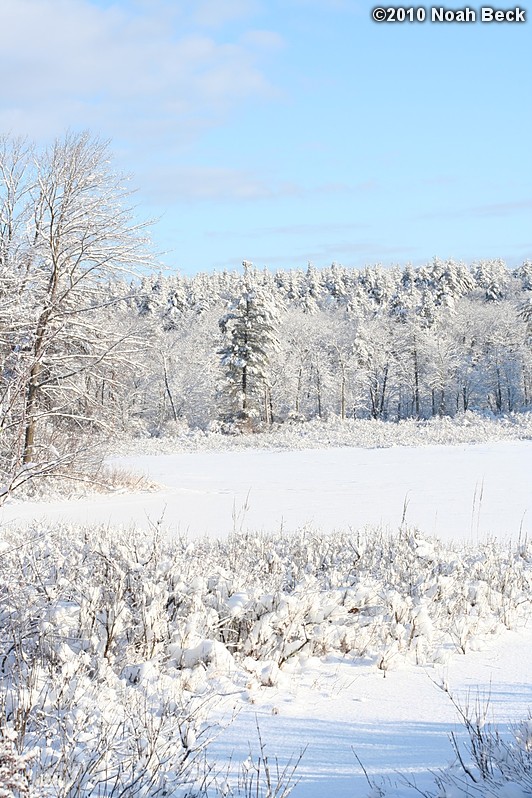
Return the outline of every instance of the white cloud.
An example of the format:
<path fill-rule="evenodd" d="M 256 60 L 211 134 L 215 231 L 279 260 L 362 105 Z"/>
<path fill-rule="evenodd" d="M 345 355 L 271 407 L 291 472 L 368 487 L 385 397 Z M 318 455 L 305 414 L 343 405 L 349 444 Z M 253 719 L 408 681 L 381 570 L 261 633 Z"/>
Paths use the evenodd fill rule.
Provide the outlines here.
<path fill-rule="evenodd" d="M 184 201 L 247 201 L 299 195 L 304 191 L 300 186 L 287 182 L 267 181 L 251 171 L 222 167 L 198 166 L 182 167 L 169 165 L 150 167 L 149 172 L 142 176 L 143 193 L 154 202 L 163 204 Z"/>
<path fill-rule="evenodd" d="M 0 124 L 3 129 L 39 137 L 60 133 L 67 127 L 91 127 L 113 137 L 127 136 L 142 137 L 157 132 L 177 140 L 215 122 L 241 98 L 273 96 L 274 90 L 259 67 L 260 48 L 244 35 L 232 42 L 223 41 L 191 21 L 188 2 L 127 3 L 104 7 L 88 0 L 3 0 L 0 7 L 0 24 L 4 33 L 0 47 L 0 71 L 4 77 L 0 102 Z M 218 21 L 249 13 L 255 5 L 245 0 L 218 0 Z M 207 15 L 213 4 L 204 2 L 195 12 Z M 267 41 L 268 32 L 264 32 L 262 40 Z"/>
<path fill-rule="evenodd" d="M 178 202 L 217 201 L 230 202 L 269 200 L 290 197 L 301 198 L 316 195 L 329 195 L 349 193 L 354 188 L 342 183 L 322 183 L 311 185 L 305 185 L 258 171 L 226 167 L 194 165 L 181 166 L 178 159 L 170 154 L 164 163 L 157 163 L 153 160 L 141 163 L 135 171 L 135 182 L 142 187 L 142 196 L 152 205 L 170 205 Z"/>
<path fill-rule="evenodd" d="M 285 43 L 283 38 L 277 33 L 273 31 L 256 29 L 258 30 L 248 30 L 241 38 L 241 42 L 254 48 L 269 50 L 277 50 L 283 47 Z"/>

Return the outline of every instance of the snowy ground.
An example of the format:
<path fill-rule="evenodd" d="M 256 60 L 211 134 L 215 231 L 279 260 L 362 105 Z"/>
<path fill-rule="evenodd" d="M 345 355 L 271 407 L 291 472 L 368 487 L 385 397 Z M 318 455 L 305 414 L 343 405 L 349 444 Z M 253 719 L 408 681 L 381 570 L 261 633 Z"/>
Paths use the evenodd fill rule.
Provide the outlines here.
<path fill-rule="evenodd" d="M 216 451 L 123 457 L 113 460 L 118 467 L 147 475 L 162 486 L 159 492 L 148 494 L 124 494 L 93 497 L 72 501 L 10 503 L 0 510 L 0 523 L 30 520 L 34 517 L 74 521 L 147 526 L 163 518 L 166 528 L 192 536 L 225 535 L 233 529 L 261 531 L 293 530 L 306 524 L 328 531 L 374 525 L 398 529 L 406 506 L 406 521 L 426 533 L 445 539 L 475 539 L 492 535 L 512 539 L 532 533 L 532 441 L 500 441 L 483 444 L 450 446 L 394 447 L 379 449 L 337 448 L 290 451 L 264 450 Z"/>
<path fill-rule="evenodd" d="M 302 781 L 294 792 L 294 798 L 350 798 L 367 795 L 369 788 L 353 751 L 357 753 L 370 777 L 385 787 L 387 796 L 412 796 L 416 793 L 404 785 L 404 777 L 415 780 L 419 788 L 433 786 L 432 772 L 444 767 L 454 759 L 448 735 L 452 730 L 465 742 L 465 735 L 449 696 L 438 686 L 445 681 L 453 695 L 463 705 L 474 706 L 478 697 L 484 706 L 489 695 L 488 720 L 503 724 L 516 723 L 526 718 L 532 705 L 532 627 L 518 632 L 510 632 L 483 651 L 455 657 L 446 668 L 407 666 L 387 673 L 386 678 L 374 667 L 364 666 L 357 667 L 332 658 L 307 662 L 295 679 L 285 678 L 286 687 L 270 688 L 258 695 L 256 707 L 235 705 L 241 712 L 212 749 L 221 763 L 233 755 L 236 761 L 244 760 L 249 750 L 257 748 L 257 721 L 269 755 L 280 754 L 284 760 L 308 746 L 298 771 Z"/>
<path fill-rule="evenodd" d="M 406 520 L 427 535 L 473 541 L 491 535 L 504 539 L 532 534 L 532 441 L 500 441 L 473 445 L 283 451 L 269 450 L 211 451 L 117 458 L 116 465 L 146 474 L 162 486 L 158 493 L 103 496 L 68 502 L 10 503 L 0 510 L 0 525 L 28 521 L 34 517 L 72 521 L 146 526 L 161 518 L 172 533 L 225 535 L 232 530 L 293 530 L 307 523 L 327 531 L 380 524 L 397 530 L 406 505 Z M 447 734 L 458 727 L 457 714 L 448 696 L 433 683 L 444 681 L 463 704 L 469 690 L 473 704 L 477 694 L 490 695 L 489 718 L 502 723 L 524 719 L 532 706 L 532 622 L 527 628 L 504 634 L 475 651 L 455 655 L 447 666 L 403 666 L 384 675 L 374 665 L 358 665 L 341 658 L 299 660 L 288 667 L 275 687 L 259 689 L 252 704 L 228 697 L 220 705 L 220 712 L 240 711 L 236 719 L 213 746 L 212 752 L 219 763 L 246 758 L 249 744 L 255 751 L 257 719 L 269 754 L 285 758 L 309 745 L 298 772 L 302 780 L 292 794 L 297 798 L 365 796 L 369 789 L 352 749 L 359 755 L 370 777 L 391 779 L 388 795 L 411 795 L 396 773 L 414 777 L 421 788 L 430 782 L 430 771 L 443 767 L 453 758 Z"/>

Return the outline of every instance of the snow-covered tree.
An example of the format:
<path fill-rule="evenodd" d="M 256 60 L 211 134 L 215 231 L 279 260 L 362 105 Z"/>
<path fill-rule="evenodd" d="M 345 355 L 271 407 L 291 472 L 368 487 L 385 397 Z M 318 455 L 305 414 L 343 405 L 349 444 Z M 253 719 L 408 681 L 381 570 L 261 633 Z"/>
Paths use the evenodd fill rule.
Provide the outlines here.
<path fill-rule="evenodd" d="M 115 393 L 121 390 L 119 385 L 140 342 L 131 343 L 136 322 L 123 303 L 130 290 L 119 278 L 139 266 L 150 265 L 143 226 L 135 222 L 130 208 L 127 181 L 110 167 L 107 145 L 85 134 L 69 134 L 43 151 L 33 144 L 4 139 L 0 144 L 0 254 L 2 270 L 2 291 L 15 289 L 17 296 L 16 307 L 4 318 L 2 340 L 10 366 L 4 374 L 3 392 L 13 398 L 14 377 L 23 390 L 18 390 L 9 425 L 11 449 L 17 454 L 8 465 L 14 476 L 21 467 L 62 459 L 64 452 L 47 448 L 50 430 L 62 426 L 74 430 L 101 420 L 101 403 L 96 400 L 98 393 L 105 395 L 101 382 L 113 383 Z"/>
<path fill-rule="evenodd" d="M 486 301 L 497 302 L 501 300 L 506 294 L 510 279 L 510 275 L 505 265 L 501 259 L 489 261 L 481 261 L 474 266 L 474 275 L 477 285 L 483 290 Z"/>
<path fill-rule="evenodd" d="M 271 294 L 260 284 L 250 264 L 243 262 L 245 270 L 240 293 L 230 304 L 228 310 L 218 322 L 225 339 L 219 352 L 224 373 L 224 379 L 220 386 L 220 395 L 225 421 L 238 423 L 240 427 L 251 429 L 260 421 L 271 422 L 270 385 L 271 356 L 279 346 L 277 335 L 278 311 Z"/>

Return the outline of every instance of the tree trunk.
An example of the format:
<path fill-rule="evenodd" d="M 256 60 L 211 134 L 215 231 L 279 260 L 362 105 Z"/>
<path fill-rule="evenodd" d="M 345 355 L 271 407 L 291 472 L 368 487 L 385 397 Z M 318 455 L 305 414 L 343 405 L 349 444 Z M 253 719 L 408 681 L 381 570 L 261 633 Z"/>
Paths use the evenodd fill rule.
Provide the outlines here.
<path fill-rule="evenodd" d="M 164 376 L 165 388 L 169 399 L 172 410 L 173 418 L 174 421 L 177 422 L 178 416 L 169 383 L 166 361 L 165 360 L 163 364 Z"/>
<path fill-rule="evenodd" d="M 22 461 L 24 465 L 33 461 L 36 426 L 36 414 L 39 389 L 39 381 L 41 370 L 41 365 L 40 360 L 49 319 L 49 312 L 45 311 L 39 320 L 37 328 L 37 333 L 33 350 L 33 364 L 31 368 L 28 383 L 25 410 L 24 448 Z M 50 300 L 53 301 L 56 291 L 57 283 L 56 279 L 52 279 L 50 286 Z"/>
<path fill-rule="evenodd" d="M 301 364 L 298 371 L 296 395 L 295 408 L 296 415 L 300 413 L 300 398 L 302 383 L 302 377 L 303 367 Z"/>
<path fill-rule="evenodd" d="M 385 401 L 386 386 L 387 384 L 388 370 L 389 368 L 387 364 L 384 370 L 381 396 L 380 403 L 379 412 L 381 419 L 384 415 Z"/>
<path fill-rule="evenodd" d="M 24 444 L 22 461 L 24 466 L 33 461 L 35 436 L 36 422 L 35 418 L 38 387 L 38 380 L 40 371 L 40 367 L 37 362 L 33 367 L 30 374 L 30 379 L 27 392 L 27 396 L 25 412 L 26 416 L 24 435 Z"/>
<path fill-rule="evenodd" d="M 414 400 L 415 412 L 416 418 L 419 418 L 420 412 L 420 403 L 419 380 L 419 373 L 418 362 L 417 349 L 415 346 L 413 351 L 414 367 Z"/>
<path fill-rule="evenodd" d="M 245 418 L 247 414 L 248 403 L 247 390 L 247 367 L 245 364 L 242 369 L 242 413 Z"/>
<path fill-rule="evenodd" d="M 497 411 L 500 413 L 502 410 L 502 396 L 501 379 L 499 366 L 496 367 L 497 382 L 495 394 Z"/>

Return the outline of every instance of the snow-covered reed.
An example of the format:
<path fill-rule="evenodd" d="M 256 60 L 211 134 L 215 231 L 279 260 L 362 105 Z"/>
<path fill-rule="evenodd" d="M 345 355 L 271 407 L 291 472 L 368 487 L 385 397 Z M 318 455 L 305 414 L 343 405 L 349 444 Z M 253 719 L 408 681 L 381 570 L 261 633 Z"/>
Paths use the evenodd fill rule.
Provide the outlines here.
<path fill-rule="evenodd" d="M 175 424 L 171 433 L 161 437 L 128 438 L 122 435 L 110 442 L 109 446 L 113 454 L 120 455 L 137 454 L 166 454 L 183 451 L 199 451 L 249 448 L 260 449 L 303 449 L 348 446 L 367 448 L 377 448 L 395 446 L 416 446 L 434 444 L 466 444 L 502 440 L 528 440 L 532 438 L 532 412 L 527 412 L 495 417 L 468 412 L 452 417 L 437 417 L 425 420 L 407 419 L 395 423 L 378 419 L 342 419 L 333 415 L 326 420 L 301 421 L 274 425 L 260 433 L 233 435 L 223 434 L 215 423 L 207 431 L 197 428 L 190 428 L 185 424 Z"/>
<path fill-rule="evenodd" d="M 354 663 L 361 659 L 386 673 L 402 663 L 433 663 L 463 654 L 487 638 L 523 623 L 531 611 L 532 551 L 525 543 L 504 547 L 495 544 L 447 546 L 404 527 L 395 537 L 379 529 L 328 535 L 307 528 L 292 536 L 235 534 L 227 540 L 206 539 L 194 542 L 129 529 L 41 527 L 3 533 L 0 558 L 0 668 L 1 732 L 6 749 L 28 757 L 24 766 L 36 795 L 201 795 L 211 768 L 200 758 L 214 728 L 209 721 L 209 701 L 229 692 L 247 702 L 254 691 L 274 686 L 285 663 L 303 656 L 320 656 L 333 652 Z"/>

